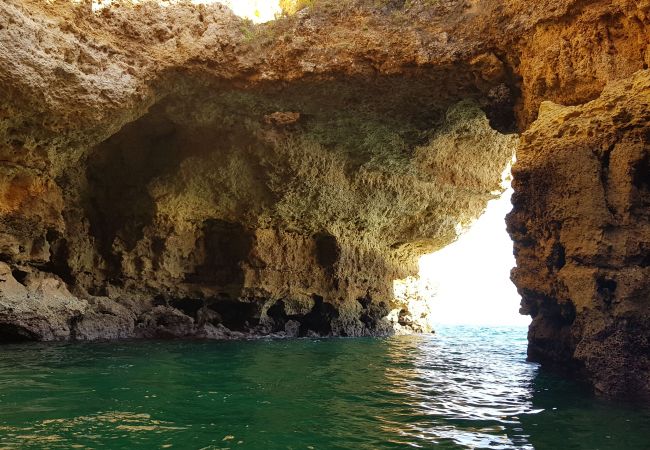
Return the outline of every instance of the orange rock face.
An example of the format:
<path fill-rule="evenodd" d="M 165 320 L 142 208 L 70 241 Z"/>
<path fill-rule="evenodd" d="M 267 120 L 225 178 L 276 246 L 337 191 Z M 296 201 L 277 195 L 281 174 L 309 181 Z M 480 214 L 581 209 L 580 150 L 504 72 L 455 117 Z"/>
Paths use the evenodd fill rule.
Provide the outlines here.
<path fill-rule="evenodd" d="M 514 269 L 512 278 L 523 296 L 522 311 L 534 317 L 529 334 L 529 357 L 545 364 L 584 373 L 593 381 L 597 390 L 608 394 L 638 396 L 650 393 L 650 367 L 648 338 L 650 334 L 650 258 L 650 165 L 650 72 L 642 71 L 630 78 L 609 84 L 598 98 L 582 106 L 565 107 L 549 103 L 543 103 L 538 120 L 522 136 L 514 171 L 514 209 L 508 218 L 509 230 L 514 240 L 518 267 Z"/>
<path fill-rule="evenodd" d="M 590 1 L 587 5 L 579 2 L 562 2 L 557 7 L 555 14 L 563 14 L 555 20 L 541 21 L 528 31 L 520 44 L 515 61 L 516 71 L 521 77 L 521 96 L 518 104 L 520 125 L 523 130 L 537 117 L 539 105 L 543 101 L 551 101 L 565 105 L 576 105 L 597 98 L 604 87 L 609 81 L 628 77 L 639 70 L 647 69 L 650 64 L 648 17 L 650 13 L 650 4 L 646 1 L 616 1 Z"/>

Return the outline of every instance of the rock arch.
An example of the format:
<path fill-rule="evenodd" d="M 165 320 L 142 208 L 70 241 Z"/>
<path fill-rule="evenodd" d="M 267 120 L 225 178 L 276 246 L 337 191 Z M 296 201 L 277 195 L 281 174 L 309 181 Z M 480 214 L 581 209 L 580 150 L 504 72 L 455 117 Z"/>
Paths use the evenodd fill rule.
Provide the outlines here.
<path fill-rule="evenodd" d="M 125 4 L 98 12 L 69 1 L 10 0 L 0 5 L 0 331 L 0 337 L 39 339 L 86 339 L 143 336 L 234 336 L 251 331 L 359 335 L 391 332 L 395 323 L 420 332 L 425 326 L 391 295 L 391 281 L 414 272 L 415 258 L 455 240 L 457 224 L 472 222 L 499 187 L 500 175 L 522 135 L 514 175 L 514 210 L 508 221 L 519 265 L 512 275 L 523 297 L 523 311 L 535 317 L 530 332 L 530 356 L 548 366 L 562 367 L 591 380 L 598 391 L 618 395 L 650 391 L 648 358 L 648 169 L 648 7 L 631 0 L 584 2 L 553 0 L 552 7 L 497 0 L 394 3 L 386 7 L 364 0 L 346 2 L 316 1 L 311 8 L 269 24 L 252 26 L 220 6 Z"/>

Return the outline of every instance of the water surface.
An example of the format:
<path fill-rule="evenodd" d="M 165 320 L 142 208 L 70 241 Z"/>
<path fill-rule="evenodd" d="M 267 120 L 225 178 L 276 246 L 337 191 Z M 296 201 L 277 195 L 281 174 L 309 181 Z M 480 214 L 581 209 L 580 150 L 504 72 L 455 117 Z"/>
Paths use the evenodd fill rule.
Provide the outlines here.
<path fill-rule="evenodd" d="M 539 371 L 537 365 L 525 362 L 526 328 L 444 327 L 435 335 L 357 339 L 314 339 L 225 342 L 187 341 L 151 341 L 81 344 L 33 344 L 0 347 L 0 448 L 73 448 L 286 449 L 389 449 L 410 448 L 461 449 L 650 449 L 650 411 L 595 399 L 583 387 Z"/>

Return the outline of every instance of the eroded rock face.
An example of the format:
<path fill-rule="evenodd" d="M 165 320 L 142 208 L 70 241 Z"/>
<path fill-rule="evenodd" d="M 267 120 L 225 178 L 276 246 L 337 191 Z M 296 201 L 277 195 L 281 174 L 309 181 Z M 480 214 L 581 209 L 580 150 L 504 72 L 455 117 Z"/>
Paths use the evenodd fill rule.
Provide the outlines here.
<path fill-rule="evenodd" d="M 530 26 L 517 46 L 517 55 L 512 62 L 521 78 L 521 96 L 517 105 L 520 128 L 525 130 L 537 116 L 540 102 L 551 101 L 565 105 L 578 105 L 597 98 L 607 83 L 613 80 L 627 78 L 639 70 L 647 69 L 650 64 L 648 16 L 650 12 L 650 4 L 646 1 L 607 0 L 583 2 L 566 1 L 540 2 L 526 5 L 530 10 L 526 27 L 534 20 L 534 26 Z M 521 8 L 521 1 L 508 2 L 511 11 Z M 552 19 L 540 19 L 544 15 L 551 15 Z"/>
<path fill-rule="evenodd" d="M 75 294 L 91 303 L 86 313 L 72 316 L 77 329 L 70 332 L 70 337 L 181 336 L 205 333 L 205 326 L 223 325 L 231 331 L 260 333 L 281 332 L 299 322 L 298 335 L 356 335 L 391 332 L 394 328 L 388 316 L 394 310 L 395 322 L 417 331 L 427 330 L 426 317 L 409 317 L 409 310 L 391 297 L 392 280 L 405 274 L 417 253 L 454 239 L 456 221 L 469 222 L 484 206 L 514 148 L 515 138 L 494 131 L 479 108 L 464 102 L 449 109 L 444 123 L 424 145 L 409 148 L 394 130 L 365 116 L 358 121 L 354 108 L 341 117 L 319 117 L 320 111 L 311 111 L 308 104 L 291 104 L 312 118 L 306 124 L 270 124 L 256 111 L 267 100 L 258 93 L 236 92 L 215 95 L 206 90 L 199 95 L 169 98 L 151 108 L 147 114 L 90 149 L 76 168 L 67 168 L 56 183 L 63 194 L 62 229 L 23 230 L 27 243 L 6 256 L 19 267 L 49 271 L 75 288 Z M 38 241 L 45 247 L 42 265 L 32 259 Z M 461 192 L 455 188 L 460 179 L 467 184 Z M 434 222 L 435 214 L 450 216 Z M 327 123 L 340 120 L 339 127 Z"/>
<path fill-rule="evenodd" d="M 518 267 L 513 272 L 513 279 L 522 294 L 522 312 L 534 317 L 529 333 L 529 357 L 550 366 L 586 375 L 600 392 L 614 395 L 649 396 L 650 387 L 650 178 L 650 73 L 643 71 L 628 79 L 610 84 L 597 99 L 582 106 L 565 107 L 550 103 L 543 103 L 538 119 L 522 137 L 514 172 L 514 209 L 508 218 L 509 230 L 514 240 Z"/>
<path fill-rule="evenodd" d="M 523 312 L 535 316 L 530 335 L 530 358 L 582 372 L 603 392 L 624 393 L 633 388 L 648 392 L 648 361 L 633 354 L 647 352 L 646 219 L 647 88 L 650 3 L 638 0 L 593 1 L 563 0 L 522 4 L 521 0 L 321 1 L 291 17 L 255 27 L 220 6 L 125 4 L 92 13 L 86 2 L 9 0 L 0 5 L 0 340 L 200 336 L 218 338 L 274 333 L 286 335 L 355 335 L 427 330 L 427 310 L 392 295 L 392 280 L 415 273 L 415 259 L 455 240 L 457 227 L 475 220 L 499 187 L 500 176 L 518 143 L 513 131 L 526 131 L 515 172 L 515 206 L 508 223 L 516 244 L 518 267 L 512 276 L 523 297 Z M 551 107 L 545 100 L 577 108 Z"/>
<path fill-rule="evenodd" d="M 315 23 L 332 15 L 323 11 L 310 18 L 289 18 L 264 32 L 282 40 L 271 48 L 265 35 L 250 38 L 247 25 L 219 6 L 159 8 L 154 5 L 108 9 L 97 15 L 64 2 L 50 6 L 24 2 L 1 6 L 7 26 L 3 76 L 9 96 L 3 107 L 4 153 L 2 258 L 9 267 L 0 296 L 31 310 L 33 321 L 18 321 L 9 304 L 0 312 L 0 324 L 12 338 L 57 339 L 208 336 L 223 337 L 275 333 L 290 335 L 361 335 L 430 330 L 425 312 L 393 297 L 392 281 L 415 271 L 416 257 L 455 240 L 457 225 L 472 222 L 498 190 L 501 173 L 513 154 L 517 138 L 494 130 L 489 121 L 506 126 L 510 93 L 502 63 L 489 52 L 439 68 L 407 69 L 416 46 L 391 65 L 371 74 L 366 61 L 355 61 L 340 75 L 332 50 L 350 62 L 362 43 L 355 37 L 352 52 L 333 40 L 309 58 L 288 41 L 316 33 Z M 23 272 L 60 283 L 68 298 L 13 293 L 10 288 L 20 282 L 14 275 Z M 378 23 L 379 31 L 397 27 L 389 14 Z M 353 32 L 348 22 L 336 24 L 333 31 Z M 442 49 L 430 57 L 441 58 L 454 49 Z M 368 10 L 350 18 L 369 21 Z M 149 31 L 132 32 L 136 22 Z M 48 321 L 58 332 L 42 331 Z M 42 99 L 29 89 L 38 85 Z"/>

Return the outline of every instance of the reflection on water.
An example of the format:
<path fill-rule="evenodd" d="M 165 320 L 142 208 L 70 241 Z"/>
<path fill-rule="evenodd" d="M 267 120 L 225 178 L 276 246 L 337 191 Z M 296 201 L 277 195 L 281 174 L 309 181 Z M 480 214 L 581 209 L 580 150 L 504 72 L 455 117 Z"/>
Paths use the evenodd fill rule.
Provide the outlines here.
<path fill-rule="evenodd" d="M 646 429 L 650 429 L 650 412 L 596 400 L 579 386 L 540 372 L 536 365 L 525 362 L 525 328 L 441 328 L 436 335 L 369 339 L 348 339 L 229 342 L 187 341 L 5 346 L 0 353 L 0 448 L 100 448 L 365 449 L 418 448 L 455 449 L 648 449 Z"/>
<path fill-rule="evenodd" d="M 403 354 L 411 357 L 407 370 L 391 366 L 387 371 L 387 378 L 394 392 L 402 397 L 413 408 L 412 414 L 431 419 L 418 421 L 398 431 L 414 440 L 424 439 L 433 443 L 451 442 L 465 448 L 513 448 L 532 449 L 520 421 L 520 415 L 542 412 L 533 408 L 532 401 L 533 386 L 531 382 L 537 370 L 536 365 L 526 363 L 522 358 L 522 349 L 527 345 L 523 334 L 516 336 L 513 329 L 503 329 L 456 327 L 439 330 L 437 339 L 421 339 L 413 337 L 390 343 L 388 353 L 396 361 L 403 360 Z"/>

